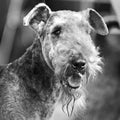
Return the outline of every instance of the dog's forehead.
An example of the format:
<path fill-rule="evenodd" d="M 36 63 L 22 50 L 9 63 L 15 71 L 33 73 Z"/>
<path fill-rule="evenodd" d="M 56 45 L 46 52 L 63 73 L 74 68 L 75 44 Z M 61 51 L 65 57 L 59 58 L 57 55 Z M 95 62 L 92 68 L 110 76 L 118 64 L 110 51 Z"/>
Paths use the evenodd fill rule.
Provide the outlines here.
<path fill-rule="evenodd" d="M 53 12 L 50 17 L 49 22 L 51 24 L 72 24 L 70 23 L 74 24 L 81 23 L 82 24 L 85 20 L 84 16 L 81 16 L 83 15 L 79 12 L 77 12 L 66 10 L 61 11 Z"/>

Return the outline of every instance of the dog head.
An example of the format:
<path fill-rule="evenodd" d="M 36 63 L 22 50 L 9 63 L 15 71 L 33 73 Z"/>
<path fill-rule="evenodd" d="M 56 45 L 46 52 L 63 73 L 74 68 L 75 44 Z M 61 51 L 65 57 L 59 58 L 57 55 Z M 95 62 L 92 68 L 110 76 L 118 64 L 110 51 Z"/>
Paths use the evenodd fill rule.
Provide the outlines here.
<path fill-rule="evenodd" d="M 42 50 L 44 58 L 49 67 L 52 69 L 60 81 L 62 90 L 62 96 L 61 101 L 63 101 L 64 105 L 68 106 L 68 104 L 72 101 L 73 101 L 73 105 L 75 100 L 81 96 L 82 92 L 83 89 L 88 80 L 91 78 L 91 79 L 95 77 L 97 72 L 102 70 L 101 69 L 100 64 L 102 63 L 101 61 L 101 57 L 99 57 L 99 53 L 98 49 L 94 44 L 92 40 L 90 35 L 91 31 L 94 31 L 101 35 L 105 35 L 109 32 L 108 31 L 107 27 L 103 19 L 98 12 L 93 9 L 89 8 L 86 10 L 78 12 L 64 10 L 62 11 L 55 11 L 57 12 L 51 11 L 51 10 L 46 4 L 42 3 L 40 3 L 31 10 L 24 18 L 24 25 L 27 26 L 29 25 L 37 34 L 40 39 L 40 41 L 42 45 Z"/>

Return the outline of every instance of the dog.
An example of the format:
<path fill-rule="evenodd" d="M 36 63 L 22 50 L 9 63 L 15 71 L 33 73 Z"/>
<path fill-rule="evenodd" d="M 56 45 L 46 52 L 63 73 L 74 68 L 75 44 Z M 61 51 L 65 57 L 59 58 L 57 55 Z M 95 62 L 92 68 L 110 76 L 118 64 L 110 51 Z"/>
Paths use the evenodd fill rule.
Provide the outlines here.
<path fill-rule="evenodd" d="M 25 16 L 23 20 L 24 26 L 29 26 L 36 33 L 36 37 L 33 43 L 26 51 L 21 57 L 9 64 L 0 67 L 0 120 L 51 120 L 55 119 L 55 115 L 56 111 L 60 111 L 67 116 L 65 119 L 74 120 L 75 119 L 81 120 L 81 117 L 77 118 L 77 114 L 84 111 L 86 104 L 85 100 L 86 96 L 85 93 L 86 89 L 86 85 L 89 81 L 94 79 L 97 73 L 101 71 L 102 58 L 99 55 L 99 49 L 95 45 L 91 37 L 90 32 L 95 31 L 99 34 L 104 35 L 108 35 L 108 30 L 106 25 L 103 19 L 99 13 L 93 9 L 89 8 L 85 10 L 78 12 L 67 10 L 56 11 L 52 11 L 45 3 L 39 3 Z"/>

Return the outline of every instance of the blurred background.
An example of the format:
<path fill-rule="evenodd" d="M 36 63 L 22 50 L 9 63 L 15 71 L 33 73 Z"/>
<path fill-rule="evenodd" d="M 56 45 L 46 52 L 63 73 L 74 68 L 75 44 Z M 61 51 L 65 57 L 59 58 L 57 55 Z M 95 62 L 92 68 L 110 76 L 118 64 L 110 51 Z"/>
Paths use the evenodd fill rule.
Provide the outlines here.
<path fill-rule="evenodd" d="M 76 11 L 83 10 L 89 7 L 93 8 L 99 12 L 104 18 L 107 25 L 109 29 L 109 35 L 105 36 L 101 36 L 96 34 L 93 35 L 93 39 L 96 45 L 100 47 L 101 56 L 103 56 L 104 65 L 103 69 L 104 69 L 102 74 L 99 74 L 97 80 L 88 85 L 87 110 L 87 114 L 86 119 L 89 120 L 120 120 L 120 0 L 45 0 L 46 4 L 53 10 L 60 10 L 65 9 L 74 10 Z M 31 45 L 35 35 L 34 34 L 32 30 L 27 27 L 24 27 L 22 21 L 23 17 L 37 4 L 40 2 L 44 2 L 44 0 L 0 0 L 0 65 L 6 64 L 13 61 L 18 58 L 25 52 L 26 48 L 30 46 Z"/>

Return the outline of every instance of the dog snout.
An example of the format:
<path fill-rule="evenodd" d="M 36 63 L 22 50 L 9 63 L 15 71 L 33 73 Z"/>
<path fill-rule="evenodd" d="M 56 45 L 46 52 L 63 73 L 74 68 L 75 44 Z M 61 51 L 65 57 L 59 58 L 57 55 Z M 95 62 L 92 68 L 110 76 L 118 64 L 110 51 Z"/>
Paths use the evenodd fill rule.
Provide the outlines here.
<path fill-rule="evenodd" d="M 72 66 L 80 72 L 81 74 L 85 74 L 85 70 L 86 62 L 85 61 L 81 61 L 77 62 L 76 61 L 72 61 Z"/>

